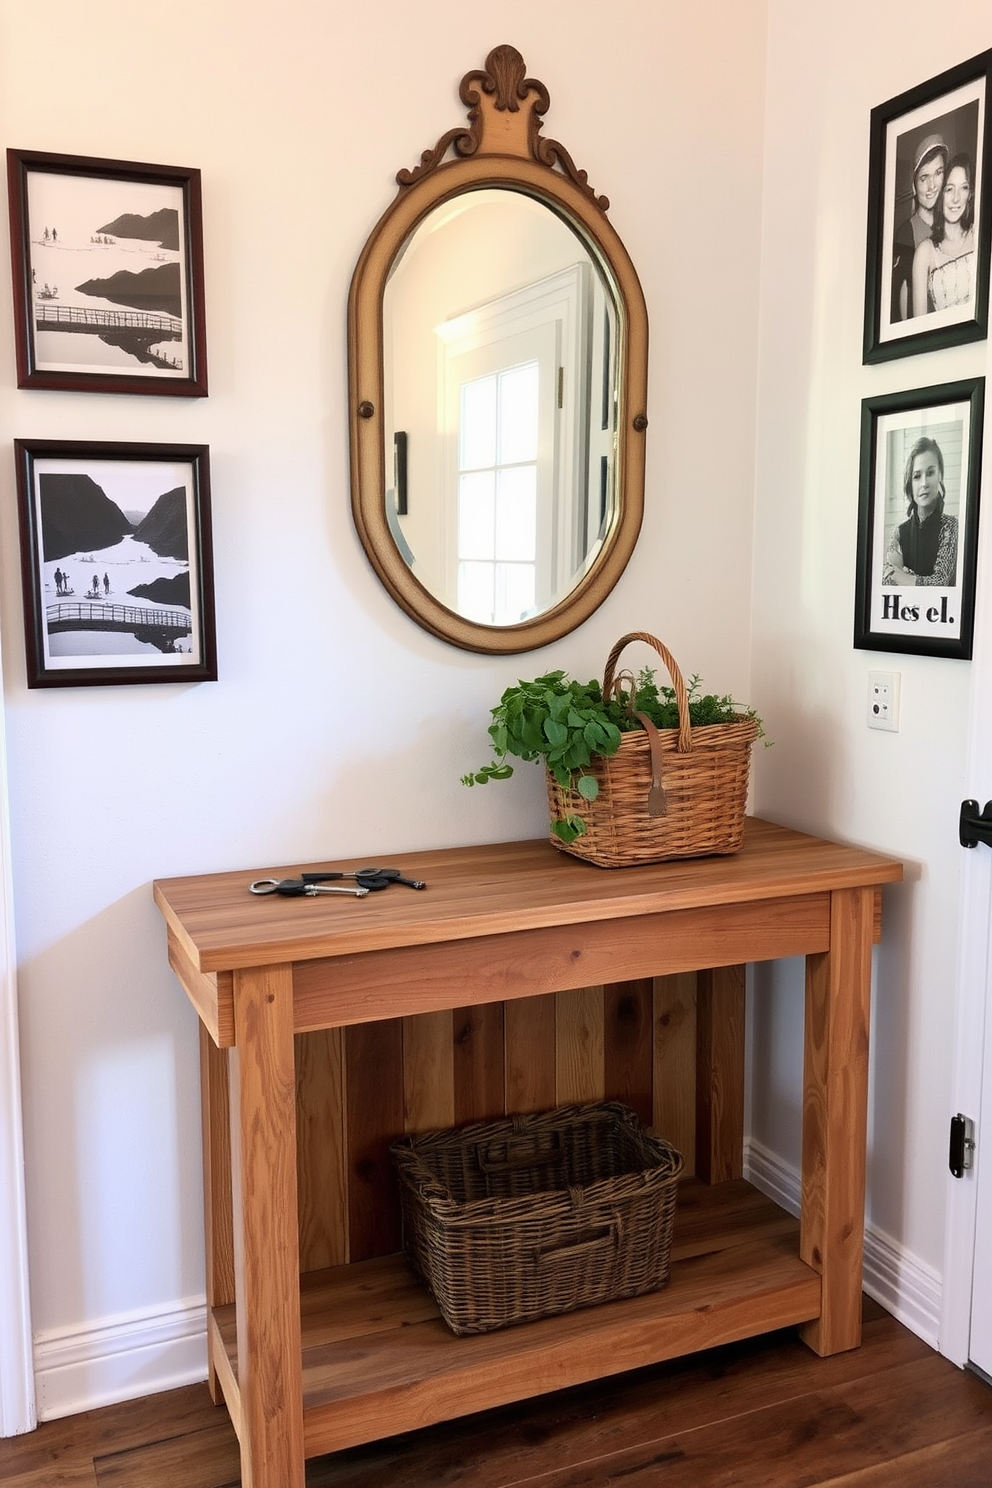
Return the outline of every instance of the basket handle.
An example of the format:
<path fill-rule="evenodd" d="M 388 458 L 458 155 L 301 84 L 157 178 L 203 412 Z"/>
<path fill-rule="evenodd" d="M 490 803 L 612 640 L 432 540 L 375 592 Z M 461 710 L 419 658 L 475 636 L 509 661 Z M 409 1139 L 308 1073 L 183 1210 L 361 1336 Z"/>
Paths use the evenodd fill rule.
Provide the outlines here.
<path fill-rule="evenodd" d="M 579 1241 L 535 1251 L 535 1259 L 538 1265 L 555 1262 L 567 1257 L 606 1250 L 616 1250 L 620 1244 L 622 1226 L 618 1216 L 614 1215 L 609 1222 L 600 1227 L 601 1232 Z"/>
<path fill-rule="evenodd" d="M 483 1173 L 499 1172 L 526 1167 L 545 1166 L 564 1161 L 560 1133 L 552 1132 L 552 1146 L 547 1152 L 535 1153 L 532 1141 L 523 1136 L 514 1141 L 513 1136 L 503 1137 L 487 1145 L 480 1143 L 476 1146 L 476 1156 L 479 1167 Z M 505 1150 L 505 1156 L 497 1157 L 493 1152 L 501 1148 Z"/>
<path fill-rule="evenodd" d="M 563 1184 L 565 1155 L 562 1146 L 560 1133 L 554 1132 L 551 1149 L 535 1153 L 533 1142 L 521 1137 L 515 1142 L 512 1136 L 500 1139 L 490 1145 L 478 1144 L 475 1150 L 476 1160 L 485 1182 L 486 1192 L 489 1197 L 500 1197 L 500 1193 L 494 1193 L 494 1183 L 516 1172 L 551 1175 L 551 1181 L 541 1187 L 556 1187 Z M 505 1156 L 495 1156 L 493 1151 L 503 1149 Z"/>
<path fill-rule="evenodd" d="M 677 751 L 684 754 L 690 752 L 692 747 L 689 713 L 688 696 L 682 674 L 674 658 L 666 646 L 657 638 L 647 632 L 633 632 L 624 636 L 614 645 L 607 660 L 602 690 L 604 699 L 609 697 L 613 690 L 616 665 L 622 651 L 631 642 L 637 640 L 643 641 L 655 649 L 669 674 L 674 688 L 679 719 Z M 658 776 L 654 756 L 658 752 L 652 739 L 653 773 Z M 648 730 L 650 739 L 652 730 Z"/>

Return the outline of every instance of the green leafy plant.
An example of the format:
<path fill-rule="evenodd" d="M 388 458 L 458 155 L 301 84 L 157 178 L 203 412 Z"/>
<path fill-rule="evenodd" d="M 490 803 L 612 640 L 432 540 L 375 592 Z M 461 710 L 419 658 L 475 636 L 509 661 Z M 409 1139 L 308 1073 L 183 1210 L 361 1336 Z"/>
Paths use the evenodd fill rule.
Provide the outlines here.
<path fill-rule="evenodd" d="M 596 757 L 607 757 L 618 752 L 623 734 L 641 728 L 635 713 L 644 713 L 659 729 L 678 728 L 678 711 L 674 687 L 657 685 L 653 669 L 645 668 L 605 700 L 598 680 L 579 684 L 562 671 L 551 671 L 531 681 L 521 681 L 505 690 L 492 715 L 493 721 L 488 730 L 493 746 L 493 759 L 477 771 L 461 776 L 462 784 L 470 786 L 508 778 L 514 773 L 508 755 L 527 761 L 542 760 L 561 788 L 576 791 L 583 800 L 593 802 L 599 794 L 598 780 L 587 771 Z M 761 722 L 754 711 L 737 703 L 728 695 L 701 694 L 701 678 L 692 676 L 687 685 L 690 724 L 694 727 L 751 719 L 758 723 L 758 737 L 762 736 Z M 567 844 L 586 833 L 586 821 L 575 813 L 552 823 L 552 832 Z"/>

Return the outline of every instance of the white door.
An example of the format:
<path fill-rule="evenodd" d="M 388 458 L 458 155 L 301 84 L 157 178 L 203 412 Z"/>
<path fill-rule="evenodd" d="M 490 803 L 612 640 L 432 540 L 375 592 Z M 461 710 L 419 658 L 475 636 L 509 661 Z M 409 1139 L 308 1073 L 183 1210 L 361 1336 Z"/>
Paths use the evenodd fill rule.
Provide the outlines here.
<path fill-rule="evenodd" d="M 974 1121 L 975 1147 L 972 1166 L 959 1179 L 945 1174 L 947 1220 L 944 1251 L 942 1311 L 939 1344 L 941 1352 L 960 1365 L 972 1364 L 992 1379 L 992 848 L 980 844 L 972 849 L 962 848 L 962 881 L 954 1070 L 948 1122 L 957 1112 Z M 992 534 L 981 533 L 974 657 L 971 682 L 972 702 L 966 783 L 968 794 L 983 807 L 992 797 L 992 587 L 980 577 L 992 573 Z"/>
<path fill-rule="evenodd" d="M 960 1365 L 971 1364 L 992 1380 L 992 849 L 982 845 L 966 851 L 963 875 L 961 953 L 959 984 L 957 1042 L 951 1115 L 959 1113 L 974 1121 L 975 1148 L 972 1166 L 959 1178 L 948 1177 L 946 1233 L 940 1351 Z M 982 803 L 992 796 L 992 783 Z M 992 732 L 985 735 L 992 747 Z"/>
<path fill-rule="evenodd" d="M 972 1276 L 971 1320 L 969 1358 L 986 1376 L 992 1379 L 992 1159 L 992 1042 L 992 1016 L 987 1016 L 986 1021 L 982 1095 L 983 1099 L 979 1138 L 983 1137 L 988 1145 L 983 1147 L 981 1164 L 976 1173 L 976 1215 L 974 1261 Z"/>

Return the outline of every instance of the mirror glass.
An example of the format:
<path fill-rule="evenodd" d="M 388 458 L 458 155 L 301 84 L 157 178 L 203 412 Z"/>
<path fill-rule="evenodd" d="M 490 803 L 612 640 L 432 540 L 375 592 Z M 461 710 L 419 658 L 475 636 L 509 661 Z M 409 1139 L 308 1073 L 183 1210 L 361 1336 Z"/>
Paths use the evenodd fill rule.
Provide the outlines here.
<path fill-rule="evenodd" d="M 518 625 L 553 608 L 567 598 L 599 554 L 617 517 L 616 467 L 618 306 L 600 262 L 573 226 L 546 203 L 518 189 L 484 187 L 463 193 L 434 207 L 402 243 L 389 271 L 383 298 L 383 421 L 386 522 L 401 557 L 425 589 L 452 613 L 484 626 Z"/>

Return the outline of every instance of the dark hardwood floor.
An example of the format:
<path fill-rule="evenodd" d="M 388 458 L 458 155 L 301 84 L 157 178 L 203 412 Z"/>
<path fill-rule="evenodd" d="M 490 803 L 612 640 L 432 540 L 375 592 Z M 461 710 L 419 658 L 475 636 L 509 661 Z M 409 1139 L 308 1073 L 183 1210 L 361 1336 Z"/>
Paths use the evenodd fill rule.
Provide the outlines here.
<path fill-rule="evenodd" d="M 731 1488 L 735 1485 L 788 1488 L 992 1488 L 992 1387 L 945 1361 L 870 1301 L 865 1302 L 864 1344 L 858 1351 L 819 1361 L 789 1331 L 718 1350 L 326 1457 L 308 1463 L 307 1488 L 604 1488 Z M 239 1488 L 238 1445 L 225 1410 L 213 1407 L 203 1384 L 44 1424 L 32 1434 L 0 1442 L 0 1488 Z"/>

